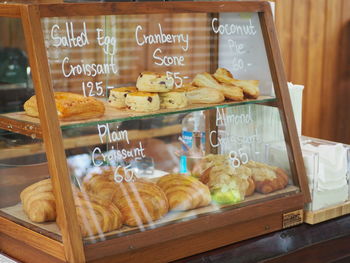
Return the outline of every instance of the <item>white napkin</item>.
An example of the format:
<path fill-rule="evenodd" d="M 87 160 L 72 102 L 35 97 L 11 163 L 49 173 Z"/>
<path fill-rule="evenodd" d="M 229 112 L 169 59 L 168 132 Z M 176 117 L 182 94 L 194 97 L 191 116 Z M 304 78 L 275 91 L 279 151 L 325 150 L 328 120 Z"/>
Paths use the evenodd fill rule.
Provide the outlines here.
<path fill-rule="evenodd" d="M 340 188 L 347 184 L 347 149 L 341 144 L 339 143 L 334 145 L 323 145 L 315 146 L 308 144 L 304 145 L 303 148 L 317 153 L 319 154 L 319 165 L 318 174 L 314 179 L 318 178 L 317 189 L 319 191 L 332 190 Z"/>

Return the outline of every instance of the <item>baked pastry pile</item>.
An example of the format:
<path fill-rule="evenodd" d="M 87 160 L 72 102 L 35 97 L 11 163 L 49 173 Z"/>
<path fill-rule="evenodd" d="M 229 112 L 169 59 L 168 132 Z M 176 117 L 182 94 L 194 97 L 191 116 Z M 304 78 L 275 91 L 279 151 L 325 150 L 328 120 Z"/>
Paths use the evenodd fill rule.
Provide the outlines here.
<path fill-rule="evenodd" d="M 156 111 L 162 108 L 166 108 L 173 109 L 187 107 L 187 99 L 184 94 L 173 89 L 174 87 L 174 81 L 162 73 L 150 72 L 146 72 L 142 72 L 137 79 L 136 83 L 136 87 L 130 87 L 116 88 L 111 90 L 108 102 L 112 106 L 118 108 L 125 108 L 139 112 L 147 112 Z"/>
<path fill-rule="evenodd" d="M 102 117 L 100 116 L 104 115 L 105 109 L 103 102 L 96 99 L 92 97 L 85 97 L 79 94 L 67 92 L 55 92 L 54 97 L 56 105 L 58 117 L 61 120 L 68 121 L 72 121 L 88 119 Z M 24 103 L 24 109 L 27 115 L 34 117 L 38 117 L 39 116 L 36 97 L 35 95 L 28 100 Z"/>
<path fill-rule="evenodd" d="M 239 167 L 235 168 L 231 165 L 228 155 L 215 155 L 211 154 L 206 156 L 194 167 L 193 174 L 199 177 L 202 182 L 208 186 L 211 192 L 213 200 L 219 203 L 236 203 L 242 201 L 247 196 L 252 195 L 255 191 L 263 194 L 267 194 L 279 190 L 284 189 L 288 183 L 288 174 L 280 168 L 253 161 L 249 161 L 245 164 L 241 164 Z"/>
<path fill-rule="evenodd" d="M 168 175 L 163 177 L 156 183 L 140 179 L 128 182 L 124 180 L 118 184 L 114 179 L 114 172 L 112 168 L 106 168 L 97 173 L 90 174 L 85 177 L 81 191 L 73 187 L 74 198 L 79 224 L 83 237 L 97 235 L 119 229 L 124 225 L 135 227 L 141 227 L 146 224 L 152 224 L 166 215 L 169 210 L 183 211 L 205 206 L 209 205 L 211 201 L 210 191 L 207 186 L 202 183 L 197 179 L 192 177 L 175 174 Z M 57 216 L 55 199 L 52 191 L 51 178 L 38 182 L 24 189 L 20 195 L 24 211 L 31 221 L 38 223 L 52 221 L 56 221 L 59 227 L 62 221 Z M 117 172 L 124 176 L 123 170 L 119 169 Z"/>
<path fill-rule="evenodd" d="M 222 68 L 218 68 L 214 74 L 204 73 L 197 74 L 193 80 L 192 85 L 196 87 L 205 87 L 210 89 L 214 89 L 222 93 L 226 100 L 230 100 L 237 101 L 241 101 L 245 99 L 256 99 L 260 96 L 259 85 L 259 80 L 239 80 L 235 79 L 231 73 L 226 69 Z"/>
<path fill-rule="evenodd" d="M 245 197 L 253 194 L 255 189 L 255 184 L 252 178 L 251 170 L 243 166 L 237 168 L 233 168 L 227 155 L 217 155 L 211 154 L 206 156 L 199 162 L 195 168 L 197 174 L 202 182 L 208 186 L 211 192 L 214 201 L 221 204 L 226 204 L 241 202 Z"/>
<path fill-rule="evenodd" d="M 116 206 L 117 206 L 122 213 L 123 217 L 123 223 L 130 226 L 140 226 L 144 224 L 150 224 L 164 216 L 168 211 L 168 201 L 163 191 L 154 183 L 143 180 L 138 180 L 131 182 L 126 182 L 124 181 L 120 183 L 115 182 L 114 178 L 114 174 L 111 169 L 107 169 L 99 173 L 93 173 L 85 178 L 83 186 L 84 190 L 88 193 L 94 194 L 104 200 L 111 202 Z"/>
<path fill-rule="evenodd" d="M 115 182 L 115 172 L 112 167 L 107 167 L 97 172 L 89 174 L 84 178 L 82 191 L 73 187 L 75 205 L 81 232 L 84 237 L 101 234 L 119 229 L 124 225 L 135 227 L 142 227 L 146 224 L 151 225 L 163 217 L 170 211 L 185 211 L 207 206 L 213 202 L 220 204 L 231 204 L 241 202 L 247 196 L 252 195 L 255 191 L 263 194 L 267 194 L 285 188 L 288 183 L 288 175 L 280 168 L 253 161 L 249 161 L 236 168 L 232 167 L 228 155 L 219 155 L 209 154 L 196 164 L 194 176 L 186 176 L 178 174 L 169 174 L 161 177 L 156 183 L 141 179 L 127 180 L 122 168 L 116 172 L 124 178 L 121 183 Z M 37 223 L 56 221 L 58 226 L 62 225 L 57 215 L 55 199 L 53 193 L 51 179 L 45 179 L 25 188 L 20 195 L 24 211 L 30 220 Z M 198 180 L 195 176 L 199 176 Z"/>
<path fill-rule="evenodd" d="M 110 202 L 106 202 L 98 197 L 81 192 L 74 188 L 74 199 L 79 223 L 82 235 L 86 236 L 99 234 L 120 228 L 122 224 L 122 217 L 120 211 Z M 57 221 L 58 226 L 60 226 L 60 220 L 57 216 L 56 209 L 56 204 L 52 189 L 51 179 L 45 179 L 29 186 L 21 192 L 20 196 L 24 211 L 31 221 L 38 223 L 53 221 Z"/>
<path fill-rule="evenodd" d="M 241 101 L 245 99 L 256 99 L 259 95 L 259 80 L 236 80 L 229 71 L 223 68 L 218 68 L 214 74 L 204 73 L 197 74 L 194 78 L 191 83 L 183 85 L 181 88 L 174 88 L 174 80 L 162 73 L 150 72 L 142 72 L 136 80 L 136 86 L 115 88 L 110 90 L 108 102 L 111 106 L 120 109 L 128 109 L 139 112 L 149 112 L 156 111 L 160 109 L 177 109 L 186 107 L 189 104 L 201 104 L 220 103 L 226 100 Z M 79 94 L 67 92 L 55 92 L 54 95 L 59 120 L 72 121 L 96 118 L 100 117 L 104 115 L 105 109 L 103 102 L 92 97 L 85 97 Z M 34 117 L 39 117 L 37 105 L 36 96 L 34 95 L 24 103 L 24 109 L 27 115 Z"/>
<path fill-rule="evenodd" d="M 229 71 L 223 68 L 218 68 L 214 74 L 204 73 L 197 74 L 191 83 L 186 84 L 179 88 L 174 88 L 174 82 L 172 78 L 167 78 L 165 74 L 153 72 L 142 72 L 139 76 L 136 82 L 136 87 L 125 87 L 112 89 L 109 98 L 110 105 L 117 108 L 127 108 L 136 111 L 144 112 L 151 111 L 155 111 L 161 108 L 166 109 L 177 109 L 186 107 L 189 104 L 201 104 L 220 103 L 226 100 L 241 101 L 245 99 L 255 99 L 259 97 L 259 81 L 255 80 L 236 80 Z M 160 103 L 154 102 L 159 100 Z"/>
<path fill-rule="evenodd" d="M 116 108 L 120 108 L 121 109 L 126 107 L 125 101 L 126 95 L 132 92 L 136 92 L 138 88 L 134 87 L 119 87 L 121 88 L 117 88 L 111 89 L 109 98 L 108 103 L 109 101 L 110 105 Z"/>

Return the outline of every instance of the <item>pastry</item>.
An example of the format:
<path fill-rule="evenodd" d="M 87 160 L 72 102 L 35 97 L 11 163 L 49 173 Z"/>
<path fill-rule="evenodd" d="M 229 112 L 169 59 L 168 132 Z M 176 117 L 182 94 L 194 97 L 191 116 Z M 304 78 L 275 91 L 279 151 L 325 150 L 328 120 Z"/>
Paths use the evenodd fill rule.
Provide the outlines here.
<path fill-rule="evenodd" d="M 138 91 L 139 92 L 128 93 L 125 100 L 125 103 L 129 109 L 140 112 L 146 112 L 155 111 L 160 109 L 160 101 L 159 97 L 157 93 L 144 92 Z"/>
<path fill-rule="evenodd" d="M 202 183 L 197 179 L 193 177 L 176 174 L 170 174 L 162 177 L 157 181 L 157 185 L 164 191 L 168 200 L 170 210 L 188 210 L 197 208 L 209 205 L 211 201 L 210 191 L 207 186 Z"/>
<path fill-rule="evenodd" d="M 115 182 L 113 170 L 106 169 L 100 173 L 95 173 L 88 176 L 84 181 L 84 188 L 87 192 L 95 194 L 105 200 L 110 201 L 118 207 L 123 216 L 123 223 L 130 226 L 141 226 L 146 223 L 150 224 L 164 216 L 168 211 L 168 202 L 164 193 L 156 184 L 142 180 L 137 180 L 133 182 L 127 182 L 124 180 L 120 183 Z"/>
<path fill-rule="evenodd" d="M 221 83 L 225 84 L 232 85 L 239 87 L 243 89 L 244 96 L 248 98 L 252 98 L 254 99 L 258 98 L 260 94 L 259 85 L 259 81 L 257 80 L 242 80 L 234 79 L 234 78 L 230 72 L 226 69 L 222 68 L 218 68 L 214 74 L 214 78 Z"/>
<path fill-rule="evenodd" d="M 242 101 L 244 98 L 243 90 L 239 87 L 228 84 L 222 83 L 221 84 L 213 77 L 208 73 L 204 72 L 206 73 L 201 73 L 196 75 L 192 83 L 196 86 L 201 87 L 205 87 L 214 88 L 220 91 L 224 94 L 225 98 L 236 101 Z"/>
<path fill-rule="evenodd" d="M 123 219 L 121 213 L 117 207 L 112 203 L 101 199 L 95 196 L 90 195 L 76 190 L 74 199 L 79 223 L 82 234 L 83 237 L 101 234 L 107 232 L 118 229 L 122 226 Z M 60 225 L 59 220 L 57 220 L 58 225 Z"/>
<path fill-rule="evenodd" d="M 253 161 L 249 161 L 245 166 L 251 169 L 252 173 L 252 177 L 255 183 L 256 187 L 256 191 L 261 193 L 266 194 L 279 190 L 283 189 L 287 186 L 288 182 L 288 176 L 285 171 L 280 168 L 262 163 L 257 162 Z"/>
<path fill-rule="evenodd" d="M 159 93 L 160 101 L 160 106 L 161 108 L 170 109 L 174 109 L 183 108 L 187 106 L 188 102 L 188 100 L 186 96 L 185 90 L 181 89 L 176 89 L 169 92 Z"/>
<path fill-rule="evenodd" d="M 207 185 L 212 193 L 219 191 L 223 191 L 233 190 L 237 191 L 237 199 L 243 200 L 245 197 L 253 194 L 255 189 L 255 184 L 252 178 L 251 170 L 247 167 L 241 165 L 241 166 L 234 168 L 231 164 L 231 162 L 228 155 L 218 155 L 210 154 L 204 158 L 196 165 L 195 169 L 197 173 L 200 173 L 200 180 Z M 238 196 L 242 196 L 239 199 Z"/>
<path fill-rule="evenodd" d="M 232 84 L 231 82 L 234 78 L 230 71 L 224 68 L 218 68 L 214 74 L 213 75 L 213 76 L 218 82 L 228 84 Z"/>
<path fill-rule="evenodd" d="M 219 103 L 224 102 L 225 98 L 222 92 L 216 89 L 212 88 L 204 87 L 200 87 L 188 86 L 184 89 L 186 89 L 186 96 L 189 102 L 190 103 L 194 104 L 198 104 L 202 103 L 204 104 Z"/>
<path fill-rule="evenodd" d="M 260 94 L 259 85 L 259 81 L 257 80 L 234 80 L 233 79 L 232 84 L 243 89 L 244 95 L 247 98 L 256 99 L 258 98 Z"/>
<path fill-rule="evenodd" d="M 31 221 L 38 223 L 50 221 L 54 221 L 56 218 L 56 208 L 55 199 L 52 190 L 51 179 L 46 179 L 41 181 L 40 181 L 29 186 L 22 191 L 20 195 L 21 203 L 22 201 L 24 211 Z"/>
<path fill-rule="evenodd" d="M 142 72 L 139 76 L 136 83 L 136 86 L 139 91 L 152 92 L 167 92 L 173 89 L 174 85 L 174 83 L 173 79 L 167 77 L 165 74 L 153 72 Z"/>
<path fill-rule="evenodd" d="M 73 187 L 74 198 L 78 221 L 83 236 L 89 236 L 111 231 L 120 228 L 122 224 L 122 217 L 117 207 L 116 207 L 111 203 L 79 191 Z M 56 220 L 58 225 L 61 225 L 60 218 L 57 217 L 55 199 L 52 190 L 51 178 L 46 180 L 40 181 L 28 187 L 21 192 L 20 196 L 23 206 L 24 211 L 31 221 L 38 223 L 41 223 Z"/>
<path fill-rule="evenodd" d="M 124 108 L 126 107 L 125 100 L 128 93 L 134 92 L 138 91 L 136 87 L 121 87 L 119 88 L 115 88 L 111 90 L 110 89 L 110 93 L 108 103 L 113 107 L 120 108 Z"/>
<path fill-rule="evenodd" d="M 63 92 L 55 92 L 54 95 L 57 111 L 58 117 L 60 120 L 71 121 L 88 119 L 100 117 L 104 114 L 105 110 L 104 103 L 92 97 L 85 97 L 81 95 L 75 93 Z M 37 104 L 36 96 L 34 95 L 28 100 L 24 103 L 24 109 L 27 115 L 34 117 L 38 117 L 39 115 L 38 111 Z"/>

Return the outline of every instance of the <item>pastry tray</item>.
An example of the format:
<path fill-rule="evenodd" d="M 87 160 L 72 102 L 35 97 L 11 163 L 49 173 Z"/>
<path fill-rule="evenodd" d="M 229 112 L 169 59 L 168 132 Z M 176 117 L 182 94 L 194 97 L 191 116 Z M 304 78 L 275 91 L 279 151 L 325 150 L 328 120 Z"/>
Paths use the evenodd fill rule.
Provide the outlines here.
<path fill-rule="evenodd" d="M 224 212 L 224 211 L 244 206 L 255 203 L 295 194 L 301 191 L 298 187 L 289 185 L 284 189 L 268 194 L 262 194 L 256 193 L 253 195 L 248 197 L 242 202 L 232 205 L 218 205 L 212 204 L 208 206 L 187 211 L 177 212 L 169 212 L 161 219 L 151 224 L 146 224 L 141 227 L 132 227 L 124 226 L 117 230 L 101 234 L 100 236 L 91 236 L 84 239 L 85 243 L 93 243 L 104 240 L 135 233 L 174 223 L 185 221 L 213 213 Z M 34 223 L 30 221 L 24 212 L 20 203 L 17 205 L 0 209 L 0 215 L 28 228 L 52 238 L 61 241 L 62 239 L 58 226 L 55 222 L 39 223 Z"/>

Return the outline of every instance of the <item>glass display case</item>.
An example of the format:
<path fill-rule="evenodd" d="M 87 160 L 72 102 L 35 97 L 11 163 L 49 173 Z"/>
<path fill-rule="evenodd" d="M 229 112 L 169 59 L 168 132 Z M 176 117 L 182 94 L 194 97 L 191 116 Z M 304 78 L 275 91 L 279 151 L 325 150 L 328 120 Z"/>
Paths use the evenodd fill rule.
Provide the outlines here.
<path fill-rule="evenodd" d="M 29 65 L 23 63 L 26 75 L 18 78 L 33 80 L 35 95 L 29 91 L 15 110 L 1 109 L 0 120 L 2 141 L 0 155 L 0 237 L 2 251 L 25 262 L 161 262 L 173 260 L 259 235 L 302 223 L 302 208 L 310 198 L 298 138 L 269 4 L 264 2 L 151 2 L 145 3 L 21 4 L 0 4 L 0 19 L 16 19 L 22 23 Z M 275 148 L 280 149 L 278 158 L 273 153 Z"/>

